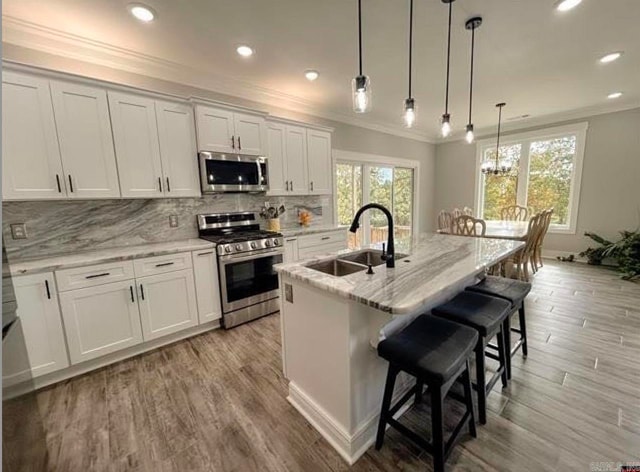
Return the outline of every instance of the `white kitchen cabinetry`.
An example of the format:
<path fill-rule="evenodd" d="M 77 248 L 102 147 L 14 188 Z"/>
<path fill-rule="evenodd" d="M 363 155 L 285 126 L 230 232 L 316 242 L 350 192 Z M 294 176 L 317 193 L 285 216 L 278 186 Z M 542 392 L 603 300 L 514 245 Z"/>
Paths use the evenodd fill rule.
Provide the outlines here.
<path fill-rule="evenodd" d="M 197 138 L 197 146 L 199 151 L 209 151 L 235 153 L 253 155 L 264 155 L 267 148 L 267 134 L 265 121 L 262 116 L 238 112 L 228 109 L 197 105 L 196 110 Z"/>
<path fill-rule="evenodd" d="M 286 168 L 288 195 L 303 195 L 308 194 L 307 152 L 307 142 L 306 129 L 302 127 L 287 125 L 285 137 L 286 149 Z"/>
<path fill-rule="evenodd" d="M 299 257 L 298 254 L 298 245 L 297 238 L 284 238 L 284 248 L 283 263 L 289 263 L 297 261 Z"/>
<path fill-rule="evenodd" d="M 332 231 L 330 232 L 318 233 L 310 235 L 306 235 L 299 237 L 297 242 L 298 248 L 298 258 L 302 259 L 322 254 L 339 251 L 348 248 L 346 231 Z"/>
<path fill-rule="evenodd" d="M 195 282 L 199 321 L 200 324 L 222 318 L 222 312 L 219 285 L 219 279 L 217 261 L 215 249 L 200 251 L 195 251 L 192 253 L 193 259 L 193 268 L 195 276 Z"/>
<path fill-rule="evenodd" d="M 325 131 L 307 129 L 307 166 L 309 186 L 309 193 L 313 195 L 323 195 L 332 193 L 332 188 L 331 139 L 331 134 Z"/>
<path fill-rule="evenodd" d="M 162 169 L 164 177 L 164 189 L 167 197 L 187 197 L 200 196 L 200 189 L 197 160 L 197 152 L 194 125 L 193 108 L 187 104 L 176 103 L 160 101 L 156 101 L 156 111 Z"/>
<path fill-rule="evenodd" d="M 64 178 L 58 145 L 54 116 L 48 80 L 41 78 L 3 70 L 2 103 L 2 190 L 4 200 L 45 199 L 52 199 L 65 197 Z"/>
<path fill-rule="evenodd" d="M 67 196 L 74 198 L 112 198 L 120 196 L 118 177 L 106 91 L 99 88 L 77 84 L 51 81 L 51 90 L 60 150 Z"/>
<path fill-rule="evenodd" d="M 74 364 L 96 358 L 137 344 L 143 341 L 138 308 L 138 304 L 135 295 L 134 280 L 112 283 L 60 293 L 60 300 L 71 361 Z"/>
<path fill-rule="evenodd" d="M 286 174 L 286 152 L 285 125 L 279 123 L 267 122 L 267 130 L 268 152 L 267 154 L 269 189 L 268 195 L 285 195 L 288 191 L 288 182 Z"/>
<path fill-rule="evenodd" d="M 139 291 L 140 318 L 142 326 L 143 338 L 147 341 L 173 333 L 198 324 L 198 318 L 193 270 L 187 269 L 138 278 L 136 280 Z"/>
<path fill-rule="evenodd" d="M 14 277 L 13 281 L 18 307 L 17 314 L 20 318 L 28 359 L 19 353 L 24 350 L 18 345 L 3 345 L 3 382 L 5 386 L 11 385 L 67 367 L 69 364 L 54 279 L 52 273 L 37 274 Z"/>

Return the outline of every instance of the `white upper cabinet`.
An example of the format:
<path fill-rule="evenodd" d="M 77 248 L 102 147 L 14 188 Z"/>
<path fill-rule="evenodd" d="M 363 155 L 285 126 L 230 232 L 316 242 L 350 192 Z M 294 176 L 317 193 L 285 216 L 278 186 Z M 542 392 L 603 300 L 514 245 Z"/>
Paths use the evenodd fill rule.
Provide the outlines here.
<path fill-rule="evenodd" d="M 286 184 L 286 164 L 285 141 L 285 126 L 281 124 L 269 122 L 267 126 L 268 151 L 267 156 L 269 188 L 269 194 L 274 195 L 279 195 L 286 194 L 288 190 L 288 181 Z"/>
<path fill-rule="evenodd" d="M 307 129 L 307 161 L 309 189 L 310 194 L 315 195 L 332 194 L 332 188 L 331 134 L 327 132 L 313 129 Z"/>
<path fill-rule="evenodd" d="M 60 149 L 67 188 L 67 196 L 79 198 L 108 198 L 119 197 L 120 193 L 106 91 L 99 88 L 69 83 L 51 81 L 51 89 Z"/>
<path fill-rule="evenodd" d="M 227 152 L 254 155 L 265 155 L 267 137 L 265 121 L 262 116 L 241 113 L 226 109 L 197 105 L 196 110 L 197 138 L 197 146 L 199 151 Z"/>
<path fill-rule="evenodd" d="M 285 132 L 286 154 L 287 186 L 289 190 L 288 194 L 293 195 L 303 195 L 308 194 L 307 153 L 307 138 L 306 129 L 303 127 L 287 125 Z"/>
<path fill-rule="evenodd" d="M 161 159 L 164 178 L 164 189 L 166 197 L 189 197 L 200 196 L 200 188 L 198 170 L 196 141 L 194 125 L 193 109 L 190 105 L 170 102 L 156 101 L 156 110 Z"/>
<path fill-rule="evenodd" d="M 155 106 L 155 100 L 146 97 L 109 91 L 108 95 L 121 189 L 123 197 L 138 197 L 147 198 L 164 196 L 164 189 Z"/>
<path fill-rule="evenodd" d="M 64 178 L 58 143 L 48 80 L 41 78 L 7 71 L 3 71 L 2 104 L 2 188 L 4 200 L 61 198 L 65 196 Z"/>

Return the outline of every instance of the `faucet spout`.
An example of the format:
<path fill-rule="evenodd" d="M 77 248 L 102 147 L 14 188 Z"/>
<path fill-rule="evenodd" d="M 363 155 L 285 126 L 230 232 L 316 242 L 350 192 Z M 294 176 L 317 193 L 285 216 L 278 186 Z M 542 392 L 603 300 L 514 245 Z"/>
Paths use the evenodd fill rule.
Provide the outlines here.
<path fill-rule="evenodd" d="M 395 268 L 394 232 L 393 218 L 389 210 L 385 207 L 376 203 L 371 203 L 366 205 L 365 205 L 358 210 L 355 215 L 349 230 L 350 232 L 355 233 L 359 227 L 359 220 L 363 212 L 373 208 L 381 210 L 385 215 L 388 221 L 388 235 L 386 249 L 386 264 L 387 268 Z"/>

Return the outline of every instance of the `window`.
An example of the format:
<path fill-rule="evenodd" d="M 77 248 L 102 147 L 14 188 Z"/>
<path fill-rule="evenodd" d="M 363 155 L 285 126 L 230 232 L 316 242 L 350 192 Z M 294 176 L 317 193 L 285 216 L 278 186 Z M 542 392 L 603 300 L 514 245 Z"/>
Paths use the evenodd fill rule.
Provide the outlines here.
<path fill-rule="evenodd" d="M 335 167 L 336 173 L 336 222 L 341 225 L 350 225 L 357 210 L 363 205 L 369 203 L 378 203 L 389 209 L 394 217 L 394 237 L 397 244 L 409 244 L 414 233 L 415 180 L 418 166 L 416 162 L 376 156 L 367 156 L 339 151 Z M 349 233 L 349 248 L 370 244 L 386 242 L 388 234 L 388 223 L 384 214 L 375 208 L 364 214 L 360 222 L 361 229 L 355 234 Z M 342 160 L 340 156 L 347 157 L 350 161 Z M 354 157 L 362 159 L 361 161 L 354 161 Z"/>
<path fill-rule="evenodd" d="M 552 206 L 554 211 L 550 232 L 575 233 L 584 147 L 587 123 L 578 124 L 516 135 L 508 135 L 500 147 L 500 159 L 509 160 L 515 171 L 513 176 L 482 175 L 479 169 L 483 161 L 495 159 L 495 141 L 485 140 L 478 142 L 476 199 L 480 217 L 486 219 L 500 219 L 500 211 L 503 207 L 516 204 L 528 207 L 533 215 Z"/>

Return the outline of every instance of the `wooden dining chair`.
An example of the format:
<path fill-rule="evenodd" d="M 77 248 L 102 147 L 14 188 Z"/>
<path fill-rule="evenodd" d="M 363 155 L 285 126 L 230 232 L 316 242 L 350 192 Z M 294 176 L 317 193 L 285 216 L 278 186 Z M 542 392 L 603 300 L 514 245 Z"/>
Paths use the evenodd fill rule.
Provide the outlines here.
<path fill-rule="evenodd" d="M 444 233 L 448 233 L 451 231 L 451 227 L 453 219 L 453 215 L 445 210 L 441 210 L 438 216 L 438 228 L 439 232 Z"/>
<path fill-rule="evenodd" d="M 529 211 L 527 207 L 516 205 L 511 205 L 501 209 L 501 219 L 511 221 L 527 221 Z"/>
<path fill-rule="evenodd" d="M 468 215 L 462 215 L 453 219 L 451 227 L 451 233 L 456 235 L 469 236 L 485 236 L 486 230 L 486 225 L 484 220 L 475 218 Z"/>
<path fill-rule="evenodd" d="M 538 234 L 538 238 L 535 244 L 534 250 L 532 252 L 530 256 L 530 264 L 533 272 L 537 272 L 538 268 L 543 267 L 542 256 L 542 247 L 547 233 L 549 229 L 554 210 L 553 207 L 542 212 L 543 216 L 542 227 Z"/>
<path fill-rule="evenodd" d="M 510 261 L 515 268 L 516 272 L 516 277 L 520 280 L 526 281 L 528 282 L 530 278 L 529 265 L 532 255 L 535 252 L 536 244 L 540 235 L 540 232 L 544 230 L 544 226 L 546 214 L 543 212 L 532 217 L 529 222 L 527 234 L 524 247 L 517 252 Z"/>
<path fill-rule="evenodd" d="M 456 207 L 456 208 L 453 209 L 451 213 L 454 219 L 460 217 L 458 216 L 462 216 L 464 214 L 463 211 Z"/>
<path fill-rule="evenodd" d="M 474 213 L 472 208 L 465 206 L 462 211 L 464 215 L 473 216 Z"/>

